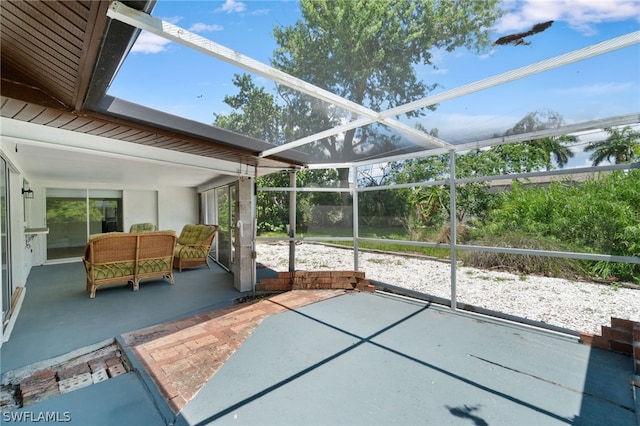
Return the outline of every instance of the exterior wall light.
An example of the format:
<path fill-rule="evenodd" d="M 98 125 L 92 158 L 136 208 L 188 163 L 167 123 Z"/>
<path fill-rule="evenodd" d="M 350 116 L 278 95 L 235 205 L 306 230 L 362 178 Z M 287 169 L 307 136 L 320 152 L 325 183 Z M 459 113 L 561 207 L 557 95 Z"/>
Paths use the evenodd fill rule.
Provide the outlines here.
<path fill-rule="evenodd" d="M 27 189 L 23 188 L 22 189 L 22 193 L 25 199 L 33 199 L 34 197 L 34 193 L 32 189 L 28 188 Z"/>

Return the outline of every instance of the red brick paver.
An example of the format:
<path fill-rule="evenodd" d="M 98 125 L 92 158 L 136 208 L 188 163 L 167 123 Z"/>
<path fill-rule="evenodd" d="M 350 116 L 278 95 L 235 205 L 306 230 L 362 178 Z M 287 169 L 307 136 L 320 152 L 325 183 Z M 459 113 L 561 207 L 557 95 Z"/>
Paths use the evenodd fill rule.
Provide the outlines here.
<path fill-rule="evenodd" d="M 136 331 L 123 335 L 124 340 L 140 360 L 149 373 L 175 413 L 180 412 L 202 387 L 223 365 L 262 321 L 269 316 L 289 310 L 293 310 L 312 303 L 345 294 L 345 290 L 294 290 L 257 301 L 253 301 Z"/>

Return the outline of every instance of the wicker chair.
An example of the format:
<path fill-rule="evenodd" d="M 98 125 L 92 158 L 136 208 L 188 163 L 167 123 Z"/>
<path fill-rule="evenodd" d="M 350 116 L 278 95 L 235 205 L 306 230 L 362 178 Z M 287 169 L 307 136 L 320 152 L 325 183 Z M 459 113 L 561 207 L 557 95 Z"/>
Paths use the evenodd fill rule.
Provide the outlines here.
<path fill-rule="evenodd" d="M 192 268 L 204 265 L 209 268 L 208 258 L 211 247 L 218 229 L 218 225 L 210 225 L 198 224 L 200 225 L 186 224 L 183 228 L 177 242 L 174 252 L 174 267 L 178 268 L 180 272 L 186 268 Z"/>
<path fill-rule="evenodd" d="M 136 224 L 132 224 L 130 228 L 129 233 L 144 232 L 156 231 L 157 230 L 155 225 L 151 223 L 138 223 Z"/>

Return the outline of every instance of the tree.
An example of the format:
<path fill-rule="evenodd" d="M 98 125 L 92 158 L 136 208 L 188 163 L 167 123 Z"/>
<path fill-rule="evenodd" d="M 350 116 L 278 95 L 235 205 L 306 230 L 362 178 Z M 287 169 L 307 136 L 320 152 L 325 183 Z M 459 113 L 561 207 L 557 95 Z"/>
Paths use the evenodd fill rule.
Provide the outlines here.
<path fill-rule="evenodd" d="M 502 14 L 498 0 L 448 0 L 435 2 L 430 0 L 339 0 L 328 2 L 301 0 L 302 19 L 292 26 L 274 29 L 274 35 L 279 47 L 274 53 L 272 65 L 292 75 L 374 110 L 389 109 L 424 97 L 438 85 L 420 81 L 416 71 L 418 65 L 433 66 L 432 55 L 436 49 L 451 51 L 461 47 L 482 51 L 491 44 L 490 29 Z M 260 112 L 269 110 L 280 118 L 266 121 L 276 127 L 280 135 L 266 140 L 277 143 L 306 136 L 358 118 L 356 114 L 351 114 L 283 86 L 278 86 L 278 98 L 269 98 L 255 87 L 249 78 L 236 79 L 234 83 L 241 89 L 238 95 L 224 100 L 236 110 L 228 118 L 217 114 L 215 125 L 237 131 L 257 131 L 252 136 L 261 137 L 255 123 L 262 119 Z M 375 124 L 297 148 L 336 162 L 352 161 L 361 156 L 371 157 L 398 148 L 400 139 Z M 348 184 L 349 169 L 338 169 L 340 184 L 345 188 Z M 347 206 L 349 194 L 343 193 L 342 203 Z M 422 115 L 424 110 L 407 113 L 411 116 Z M 272 102 L 277 102 L 278 108 L 267 106 Z M 260 105 L 257 109 L 252 103 Z"/>
<path fill-rule="evenodd" d="M 363 191 L 358 193 L 358 208 L 360 227 L 360 235 L 377 236 L 380 228 L 399 225 L 399 220 L 407 216 L 409 205 L 405 190 L 399 190 L 385 190 Z M 383 187 L 394 182 L 398 167 L 398 163 L 387 163 L 368 167 L 359 167 L 357 181 L 359 188 L 370 187 Z"/>
<path fill-rule="evenodd" d="M 436 85 L 429 85 L 418 79 L 415 66 L 419 64 L 432 65 L 432 48 L 452 51 L 461 46 L 480 50 L 490 45 L 489 30 L 502 13 L 497 6 L 498 0 L 479 1 L 471 0 L 434 2 L 430 0 L 398 0 L 391 2 L 384 0 L 338 0 L 329 2 L 308 0 L 301 0 L 302 19 L 293 26 L 273 29 L 279 46 L 271 63 L 277 68 L 359 104 L 378 110 L 410 102 L 426 96 Z M 375 146 L 389 141 L 382 138 L 374 138 L 375 125 L 365 129 L 351 130 L 341 138 L 326 138 L 320 142 L 326 153 L 335 161 L 352 161 L 359 149 L 364 149 L 365 140 L 375 151 Z M 306 124 L 296 119 L 298 125 L 313 126 L 308 119 L 313 104 L 301 109 L 302 101 L 294 112 L 307 118 Z M 357 119 L 356 115 L 340 116 L 331 111 L 331 119 L 324 126 Z M 413 111 L 409 115 L 420 115 L 422 111 Z M 346 178 L 348 170 L 340 174 Z M 302 98 L 289 92 L 292 97 Z"/>
<path fill-rule="evenodd" d="M 289 191 L 258 191 L 257 196 L 257 206 L 258 232 L 283 232 L 289 222 Z M 340 205 L 340 198 L 337 192 L 301 192 L 297 194 L 296 222 L 298 229 L 306 231 L 311 226 L 319 226 L 319 222 L 326 220 L 317 211 L 326 211 Z M 303 170 L 296 173 L 296 187 L 311 186 L 338 186 L 337 174 L 335 169 L 322 169 L 320 170 Z M 258 185 L 262 187 L 279 188 L 285 188 L 289 186 L 289 171 L 279 173 L 272 173 L 258 178 Z M 317 206 L 322 206 L 322 208 L 313 210 Z"/>
<path fill-rule="evenodd" d="M 528 172 L 544 168 L 549 171 L 554 168 L 554 162 L 557 167 L 563 168 L 574 154 L 566 144 L 576 142 L 575 136 L 560 135 L 540 138 L 506 146 L 499 146 L 492 149 L 505 160 L 506 172 Z M 549 129 L 557 129 L 564 125 L 564 120 L 560 114 L 554 111 L 546 109 L 530 112 L 513 127 L 505 132 L 505 136 L 520 134 Z"/>
<path fill-rule="evenodd" d="M 248 74 L 234 74 L 233 84 L 239 89 L 239 93 L 234 96 L 227 95 L 224 99 L 225 103 L 235 110 L 228 115 L 214 114 L 214 126 L 231 130 L 259 139 L 277 144 L 284 142 L 280 128 L 282 108 L 277 105 L 274 96 L 265 92 L 264 88 L 256 86 Z"/>
<path fill-rule="evenodd" d="M 272 62 L 275 67 L 354 102 L 377 111 L 407 103 L 424 97 L 438 85 L 419 81 L 415 67 L 420 64 L 432 66 L 432 53 L 436 48 L 452 51 L 461 46 L 481 50 L 490 45 L 489 30 L 502 13 L 496 0 L 479 1 L 469 0 L 435 2 L 431 0 L 348 0 L 324 1 L 301 0 L 302 19 L 293 26 L 273 29 L 279 47 L 275 52 Z M 390 137 L 375 124 L 365 127 L 348 131 L 343 135 L 325 138 L 305 148 L 337 162 L 353 161 L 363 154 L 370 158 L 398 145 L 398 140 Z M 281 90 L 296 108 L 291 110 L 290 119 L 304 136 L 359 118 L 356 114 L 348 114 L 329 107 L 319 108 L 317 102 L 287 89 Z M 342 185 L 348 186 L 349 168 L 338 169 Z M 413 111 L 406 115 L 420 116 L 424 111 Z"/>
<path fill-rule="evenodd" d="M 563 135 L 535 139 L 522 142 L 496 146 L 486 150 L 477 149 L 456 155 L 456 177 L 461 178 L 528 172 L 544 169 L 549 170 L 556 166 L 563 167 L 574 154 L 566 144 L 576 141 L 574 137 Z M 413 189 L 408 195 L 408 201 L 416 211 L 415 217 L 424 225 L 438 225 L 444 223 L 449 218 L 449 186 L 443 185 Z M 456 187 L 457 201 L 456 219 L 461 222 L 466 218 L 483 219 L 495 201 L 493 196 L 489 191 L 489 182 L 470 182 Z M 449 155 L 445 154 L 440 156 L 406 161 L 398 171 L 396 177 L 399 183 L 418 182 L 428 180 L 447 180 L 449 173 Z M 539 110 L 527 114 L 510 129 L 505 132 L 505 136 L 520 134 L 561 127 L 565 122 L 559 113 L 549 110 Z"/>
<path fill-rule="evenodd" d="M 418 219 L 426 226 L 440 226 L 450 218 L 450 189 L 448 185 L 420 187 L 412 189 L 408 196 L 408 201 L 415 209 Z M 396 178 L 398 183 L 410 183 L 414 182 L 447 180 L 449 176 L 449 154 L 408 160 L 403 167 L 397 174 Z M 456 186 L 456 193 L 456 219 L 461 222 L 467 217 L 480 218 L 485 215 L 492 201 L 492 195 L 488 192 L 489 182 L 471 182 Z M 456 154 L 456 178 L 464 178 L 494 174 L 496 166 L 496 156 L 490 151 L 485 151 L 476 149 L 462 154 Z"/>
<path fill-rule="evenodd" d="M 629 125 L 621 129 L 606 128 L 604 129 L 609 135 L 608 139 L 589 143 L 585 148 L 585 151 L 593 151 L 589 158 L 594 167 L 605 161 L 609 161 L 613 158 L 615 164 L 628 163 L 640 159 L 640 132 L 633 130 Z"/>
<path fill-rule="evenodd" d="M 563 135 L 558 136 L 544 137 L 531 142 L 530 143 L 537 145 L 541 148 L 545 156 L 545 166 L 547 170 L 551 170 L 553 166 L 551 161 L 552 157 L 558 168 L 563 168 L 574 155 L 573 151 L 565 144 L 576 142 L 575 136 Z"/>

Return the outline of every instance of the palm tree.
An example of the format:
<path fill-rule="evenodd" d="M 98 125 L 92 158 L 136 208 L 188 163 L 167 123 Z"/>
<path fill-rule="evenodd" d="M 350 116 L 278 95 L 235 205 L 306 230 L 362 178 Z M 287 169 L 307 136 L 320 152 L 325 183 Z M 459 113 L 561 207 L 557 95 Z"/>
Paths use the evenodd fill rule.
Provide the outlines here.
<path fill-rule="evenodd" d="M 541 149 L 545 159 L 545 165 L 547 170 L 551 170 L 553 167 L 551 160 L 552 157 L 559 168 L 563 168 L 574 155 L 574 154 L 570 147 L 565 144 L 576 142 L 577 138 L 573 136 L 565 135 L 558 135 L 560 136 L 555 136 L 540 138 L 532 141 L 524 142 L 529 145 Z"/>
<path fill-rule="evenodd" d="M 523 143 L 530 148 L 528 154 L 533 160 L 539 163 L 541 162 L 546 169 L 550 170 L 554 168 L 552 158 L 559 168 L 563 168 L 574 155 L 571 149 L 567 145 L 577 140 L 574 136 L 562 135 L 557 136 L 544 137 L 534 140 L 524 141 Z M 537 110 L 539 111 L 530 112 L 513 127 L 505 132 L 505 136 L 520 134 L 548 129 L 557 129 L 563 126 L 565 122 L 563 118 L 558 112 L 549 109 Z"/>
<path fill-rule="evenodd" d="M 629 125 L 621 129 L 604 128 L 609 135 L 608 139 L 589 143 L 585 148 L 585 151 L 593 151 L 589 158 L 592 162 L 593 166 L 597 166 L 606 160 L 610 162 L 612 157 L 615 164 L 627 163 L 631 162 L 640 157 L 640 132 L 633 130 Z"/>

